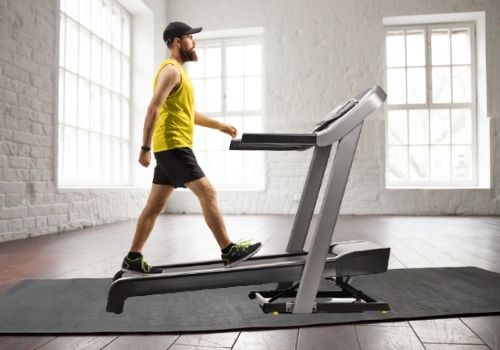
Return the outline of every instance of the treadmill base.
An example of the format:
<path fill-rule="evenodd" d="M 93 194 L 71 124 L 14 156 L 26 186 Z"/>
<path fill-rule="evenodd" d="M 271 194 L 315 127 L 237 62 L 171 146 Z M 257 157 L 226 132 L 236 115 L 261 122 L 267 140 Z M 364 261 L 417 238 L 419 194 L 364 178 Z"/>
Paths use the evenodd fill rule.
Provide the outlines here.
<path fill-rule="evenodd" d="M 316 295 L 316 299 L 312 306 L 312 309 L 308 312 L 319 313 L 355 313 L 367 311 L 380 311 L 384 313 L 390 311 L 390 307 L 387 303 L 375 300 L 347 283 L 349 278 L 338 277 L 336 278 L 328 278 L 327 280 L 336 284 L 339 288 L 339 290 L 318 291 Z M 295 303 L 295 299 L 297 295 L 298 284 L 284 290 L 264 291 L 251 291 L 248 298 L 256 300 L 264 313 L 294 313 Z M 274 302 L 281 298 L 287 298 L 292 300 L 280 302 Z"/>

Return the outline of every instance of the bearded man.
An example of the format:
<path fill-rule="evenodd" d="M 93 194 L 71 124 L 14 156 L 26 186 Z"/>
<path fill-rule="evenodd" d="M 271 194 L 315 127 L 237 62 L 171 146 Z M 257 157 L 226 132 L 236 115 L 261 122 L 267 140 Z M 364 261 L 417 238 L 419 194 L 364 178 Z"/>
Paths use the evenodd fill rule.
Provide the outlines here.
<path fill-rule="evenodd" d="M 151 150 L 153 150 L 156 163 L 151 191 L 147 203 L 138 220 L 136 231 L 129 253 L 123 260 L 122 270 L 139 274 L 163 273 L 160 268 L 150 266 L 142 257 L 142 250 L 154 226 L 156 219 L 163 209 L 169 196 L 175 188 L 188 187 L 199 199 L 205 220 L 221 249 L 221 256 L 224 266 L 232 267 L 254 255 L 263 245 L 259 242 L 252 244 L 248 242 L 234 243 L 229 239 L 222 216 L 217 204 L 216 192 L 198 164 L 192 149 L 195 124 L 220 131 L 234 138 L 237 134 L 237 128 L 210 118 L 194 110 L 194 95 L 192 85 L 183 63 L 197 60 L 193 35 L 200 32 L 203 28 L 193 28 L 183 22 L 171 22 L 163 32 L 163 38 L 170 52 L 170 57 L 161 63 L 154 78 L 154 92 L 145 117 L 143 133 L 143 141 L 138 160 L 142 166 L 149 167 L 151 160 Z"/>

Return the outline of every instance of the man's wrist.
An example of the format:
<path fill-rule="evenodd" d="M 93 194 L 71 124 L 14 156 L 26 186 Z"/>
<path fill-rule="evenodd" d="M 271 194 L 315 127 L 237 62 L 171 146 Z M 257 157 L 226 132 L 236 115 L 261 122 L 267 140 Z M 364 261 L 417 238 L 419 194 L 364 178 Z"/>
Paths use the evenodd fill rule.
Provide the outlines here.
<path fill-rule="evenodd" d="M 141 145 L 141 150 L 145 152 L 147 152 L 151 151 L 151 147 L 150 147 L 143 145 L 142 147 Z"/>

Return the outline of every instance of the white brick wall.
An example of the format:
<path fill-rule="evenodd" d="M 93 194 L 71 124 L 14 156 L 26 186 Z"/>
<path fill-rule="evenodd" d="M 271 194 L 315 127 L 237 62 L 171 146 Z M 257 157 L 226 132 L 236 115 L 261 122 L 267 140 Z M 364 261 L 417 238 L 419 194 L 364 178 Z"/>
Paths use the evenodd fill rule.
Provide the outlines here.
<path fill-rule="evenodd" d="M 493 145 L 494 173 L 492 190 L 384 190 L 384 120 L 382 111 L 366 120 L 342 208 L 342 213 L 437 214 L 500 214 L 500 134 L 500 67 L 495 63 L 500 54 L 500 2 L 496 0 L 420 0 L 343 1 L 339 0 L 169 0 L 167 12 L 169 20 L 182 20 L 209 30 L 261 26 L 265 27 L 266 106 L 265 130 L 298 132 L 306 130 L 334 106 L 373 83 L 383 83 L 382 18 L 386 16 L 474 11 L 487 11 L 488 114 L 493 118 Z M 136 218 L 144 204 L 146 193 L 141 190 L 57 190 L 55 180 L 55 157 L 58 39 L 58 0 L 0 0 L 0 241 L 58 232 L 89 226 Z M 311 152 L 267 153 L 267 191 L 243 193 L 219 192 L 219 200 L 223 213 L 293 213 L 297 208 Z M 188 192 L 176 191 L 167 205 L 167 210 L 173 212 L 200 212 L 198 201 Z M 162 30 L 160 23 L 155 23 L 156 31 Z"/>
<path fill-rule="evenodd" d="M 493 167 L 492 190 L 387 190 L 384 183 L 385 149 L 384 114 L 381 110 L 366 120 L 361 137 L 341 211 L 345 214 L 423 214 L 428 215 L 451 214 L 500 214 L 500 154 L 499 150 L 500 110 L 500 68 L 497 62 L 500 55 L 500 1 L 496 0 L 418 0 L 350 0 L 253 0 L 169 0 L 167 11 L 169 20 L 181 19 L 195 26 L 203 26 L 205 30 L 217 30 L 247 27 L 265 27 L 264 65 L 266 70 L 265 130 L 269 132 L 302 132 L 307 130 L 333 107 L 375 83 L 384 84 L 384 38 L 383 17 L 478 11 L 486 11 L 488 93 L 489 103 L 488 114 L 493 120 L 494 137 L 492 141 Z M 294 152 L 286 155 L 267 153 L 267 187 L 265 193 L 242 193 L 220 192 L 219 199 L 225 213 L 295 213 L 311 153 Z M 199 211 L 198 205 L 188 192 L 175 193 L 167 209 L 173 212 Z"/>
<path fill-rule="evenodd" d="M 136 218 L 145 202 L 146 192 L 142 190 L 85 190 L 81 191 L 57 190 L 55 182 L 55 140 L 57 127 L 54 107 L 57 101 L 58 23 L 59 0 L 0 0 L 0 242 L 8 240 L 77 229 L 84 227 Z"/>

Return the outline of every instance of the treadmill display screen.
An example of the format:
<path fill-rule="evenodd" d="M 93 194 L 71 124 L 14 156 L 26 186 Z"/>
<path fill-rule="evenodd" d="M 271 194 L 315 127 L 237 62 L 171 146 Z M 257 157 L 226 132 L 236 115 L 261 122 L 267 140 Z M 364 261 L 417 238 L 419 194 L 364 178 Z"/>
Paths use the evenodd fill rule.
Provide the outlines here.
<path fill-rule="evenodd" d="M 312 132 L 317 132 L 326 129 L 329 125 L 343 116 L 353 108 L 358 102 L 356 99 L 351 99 L 343 104 L 336 108 L 331 112 L 332 116 L 329 118 L 322 121 L 318 123 L 313 127 Z"/>
<path fill-rule="evenodd" d="M 313 128 L 311 132 L 317 132 L 325 129 L 335 121 L 342 117 L 361 101 L 372 89 L 367 89 L 355 97 L 349 100 L 343 104 L 337 107 L 330 113 L 328 118 L 316 124 Z"/>

